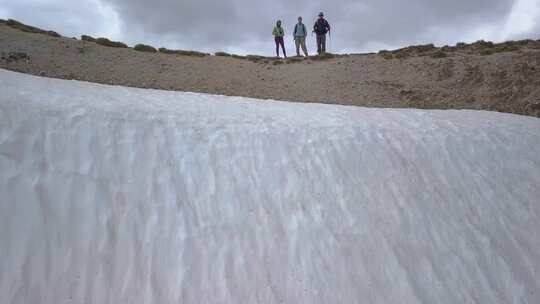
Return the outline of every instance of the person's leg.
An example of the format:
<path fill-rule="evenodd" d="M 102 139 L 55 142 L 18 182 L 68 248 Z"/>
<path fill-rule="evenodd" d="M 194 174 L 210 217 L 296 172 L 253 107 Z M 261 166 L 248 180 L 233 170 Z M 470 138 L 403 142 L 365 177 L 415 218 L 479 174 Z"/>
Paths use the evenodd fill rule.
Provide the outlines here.
<path fill-rule="evenodd" d="M 276 56 L 279 57 L 279 41 L 278 37 L 275 37 L 275 44 L 276 52 Z"/>
<path fill-rule="evenodd" d="M 297 37 L 295 39 L 296 52 L 297 56 L 300 56 L 300 52 L 301 40 L 303 38 Z"/>
<path fill-rule="evenodd" d="M 320 35 L 322 36 L 321 39 L 321 49 L 322 53 L 325 53 L 326 51 L 326 36 L 324 35 Z"/>
<path fill-rule="evenodd" d="M 285 58 L 287 57 L 285 48 L 284 44 L 284 40 L 282 36 L 280 39 L 280 41 L 281 47 Z"/>
<path fill-rule="evenodd" d="M 320 54 L 321 52 L 321 35 L 316 34 L 318 35 L 316 36 L 317 48 L 317 53 Z"/>
<path fill-rule="evenodd" d="M 300 43 L 303 51 L 306 57 L 307 56 L 308 56 L 307 48 L 306 46 L 305 37 L 302 37 Z"/>

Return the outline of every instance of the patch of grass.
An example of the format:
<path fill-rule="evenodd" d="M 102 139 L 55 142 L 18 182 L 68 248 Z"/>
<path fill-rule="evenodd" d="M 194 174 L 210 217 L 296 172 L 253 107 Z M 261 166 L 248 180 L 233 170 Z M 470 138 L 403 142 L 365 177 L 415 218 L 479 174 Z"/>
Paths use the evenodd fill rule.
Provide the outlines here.
<path fill-rule="evenodd" d="M 428 44 L 424 45 L 418 45 L 409 47 L 407 48 L 411 51 L 414 51 L 418 53 L 425 53 L 431 51 L 435 49 L 435 46 L 432 44 Z"/>
<path fill-rule="evenodd" d="M 18 29 L 24 32 L 45 34 L 44 33 L 47 31 L 37 28 L 38 27 L 29 26 L 18 21 L 12 19 L 8 19 L 6 23 L 9 26 L 13 28 Z"/>
<path fill-rule="evenodd" d="M 273 62 L 273 65 L 279 65 L 284 63 L 284 62 L 280 60 L 277 60 Z"/>
<path fill-rule="evenodd" d="M 525 46 L 534 40 L 528 39 L 524 39 L 526 40 L 512 41 L 508 41 L 503 43 L 503 44 L 515 46 Z"/>
<path fill-rule="evenodd" d="M 491 55 L 495 53 L 493 49 L 482 49 L 484 50 L 480 50 L 479 54 L 483 56 L 487 56 Z"/>
<path fill-rule="evenodd" d="M 529 48 L 534 49 L 540 49 L 540 41 L 535 41 L 537 42 L 533 42 L 528 45 Z"/>
<path fill-rule="evenodd" d="M 9 52 L 6 57 L 3 52 L 2 55 L 4 55 L 0 58 L 3 60 L 5 60 L 8 62 L 23 60 L 27 61 L 31 59 L 30 58 L 26 53 L 22 52 Z"/>
<path fill-rule="evenodd" d="M 236 59 L 240 59 L 242 60 L 246 59 L 246 56 L 236 55 L 238 54 L 232 54 L 231 57 Z"/>
<path fill-rule="evenodd" d="M 121 42 L 112 41 L 106 38 L 97 38 L 95 42 L 100 45 L 111 47 L 120 48 L 126 48 L 129 47 L 125 44 Z"/>
<path fill-rule="evenodd" d="M 166 48 L 162 47 L 160 49 L 159 47 L 159 51 L 160 53 L 169 54 L 175 54 L 175 51 L 174 50 L 170 50 Z"/>
<path fill-rule="evenodd" d="M 378 52 L 378 55 L 384 58 L 385 59 L 390 60 L 394 58 L 393 54 L 391 54 L 393 53 L 387 50 L 382 50 Z"/>
<path fill-rule="evenodd" d="M 519 51 L 520 50 L 522 45 L 525 45 L 521 42 L 509 41 L 503 43 L 497 44 L 493 44 L 493 47 L 481 49 L 479 53 L 479 54 L 483 56 L 487 56 L 492 55 L 496 53 L 511 52 Z"/>
<path fill-rule="evenodd" d="M 62 36 L 61 35 L 54 31 L 46 31 L 45 35 L 46 33 L 46 35 L 58 38 Z"/>
<path fill-rule="evenodd" d="M 508 44 L 503 43 L 498 45 L 493 49 L 495 53 L 509 52 L 513 52 L 521 50 L 520 49 L 520 47 L 518 45 Z"/>
<path fill-rule="evenodd" d="M 143 52 L 147 52 L 156 53 L 157 51 L 157 49 L 149 45 L 142 44 L 138 44 L 134 46 L 134 50 Z"/>
<path fill-rule="evenodd" d="M 0 24 L 4 24 L 7 23 L 7 20 L 1 19 L 0 20 Z"/>
<path fill-rule="evenodd" d="M 318 55 L 310 56 L 308 57 L 309 59 L 317 61 L 324 60 L 332 59 L 336 57 L 336 55 L 331 53 L 322 53 Z"/>
<path fill-rule="evenodd" d="M 430 57 L 433 58 L 437 59 L 444 58 L 448 57 L 448 56 L 445 52 L 441 50 L 438 50 L 436 51 L 432 53 L 431 53 Z"/>
<path fill-rule="evenodd" d="M 8 19 L 5 23 L 7 25 L 13 28 L 20 30 L 24 32 L 32 33 L 43 34 L 54 37 L 62 37 L 57 32 L 44 30 L 39 28 L 27 25 L 18 21 L 12 19 Z"/>
<path fill-rule="evenodd" d="M 477 41 L 471 45 L 473 47 L 479 49 L 491 48 L 494 47 L 494 43 L 492 42 L 487 41 L 487 42 L 483 40 L 479 40 Z"/>
<path fill-rule="evenodd" d="M 301 57 L 290 57 L 292 58 L 288 58 L 286 61 L 287 64 L 294 63 L 298 63 L 303 61 L 303 58 Z"/>
<path fill-rule="evenodd" d="M 394 55 L 396 59 L 404 59 L 408 58 L 412 56 L 411 52 L 410 52 L 407 50 L 402 50 L 395 52 Z"/>
<path fill-rule="evenodd" d="M 82 41 L 92 42 L 96 42 L 96 39 L 94 37 L 87 35 L 82 35 L 81 38 Z"/>
<path fill-rule="evenodd" d="M 232 57 L 232 55 L 228 53 L 224 52 L 216 52 L 215 55 L 216 56 L 228 57 Z"/>
<path fill-rule="evenodd" d="M 432 44 L 428 44 L 424 45 L 416 45 L 403 48 L 390 52 L 395 55 L 394 57 L 398 59 L 404 59 L 415 55 L 422 56 L 427 56 L 431 54 L 430 52 L 436 49 L 438 49 Z M 388 54 L 387 57 L 389 57 Z"/>
<path fill-rule="evenodd" d="M 535 42 L 529 39 L 527 40 L 513 41 L 509 41 L 497 44 L 489 41 L 480 40 L 475 42 L 471 44 L 468 44 L 461 42 L 456 45 L 456 49 L 463 50 L 475 51 L 479 54 L 483 56 L 488 56 L 497 53 L 508 52 L 512 52 L 519 51 L 523 47 L 529 47 L 534 46 Z"/>
<path fill-rule="evenodd" d="M 185 56 L 204 57 L 209 55 L 209 54 L 201 52 L 194 51 L 180 50 L 172 50 L 162 47 L 158 49 L 160 53 L 169 54 L 183 55 Z"/>
<path fill-rule="evenodd" d="M 264 56 L 256 55 L 248 55 L 244 56 L 248 59 L 253 60 L 261 60 L 266 58 Z"/>
<path fill-rule="evenodd" d="M 467 47 L 467 44 L 463 42 L 459 42 L 456 44 L 456 48 L 459 49 L 463 49 Z"/>
<path fill-rule="evenodd" d="M 524 47 L 531 48 L 540 49 L 540 42 L 528 39 L 529 40 L 509 41 L 497 44 L 489 41 L 480 40 L 471 44 L 467 44 L 463 42 L 458 42 L 455 47 L 446 45 L 440 48 L 435 47 L 433 44 L 410 46 L 392 51 L 384 50 L 379 51 L 378 55 L 386 59 L 404 59 L 416 56 L 428 56 L 432 58 L 445 58 L 449 56 L 451 52 L 454 52 L 458 50 L 465 51 L 472 54 L 476 53 L 484 56 L 488 56 L 493 54 L 505 52 L 515 52 Z"/>
<path fill-rule="evenodd" d="M 251 61 L 254 62 L 260 62 L 266 59 L 266 57 L 257 55 L 246 55 L 245 57 L 246 59 Z"/>
<path fill-rule="evenodd" d="M 528 40 L 523 40 L 523 42 L 522 46 L 529 48 L 534 48 L 540 44 L 536 41 L 531 39 L 526 39 Z"/>
<path fill-rule="evenodd" d="M 331 53 L 326 52 L 321 54 L 318 57 L 321 59 L 331 59 L 336 57 L 336 55 Z"/>
<path fill-rule="evenodd" d="M 457 49 L 456 48 L 451 46 L 446 45 L 442 47 L 441 50 L 445 52 L 453 52 Z"/>

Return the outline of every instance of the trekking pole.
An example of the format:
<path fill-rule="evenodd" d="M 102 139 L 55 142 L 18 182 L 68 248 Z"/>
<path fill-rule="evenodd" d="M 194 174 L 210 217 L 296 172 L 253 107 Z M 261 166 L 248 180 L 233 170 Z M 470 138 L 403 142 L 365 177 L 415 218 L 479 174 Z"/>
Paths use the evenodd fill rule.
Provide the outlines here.
<path fill-rule="evenodd" d="M 329 53 L 332 53 L 332 41 L 331 37 L 331 33 L 330 29 L 328 33 L 329 35 Z"/>
<path fill-rule="evenodd" d="M 332 53 L 332 35 L 329 34 L 332 32 L 328 31 L 328 53 Z"/>

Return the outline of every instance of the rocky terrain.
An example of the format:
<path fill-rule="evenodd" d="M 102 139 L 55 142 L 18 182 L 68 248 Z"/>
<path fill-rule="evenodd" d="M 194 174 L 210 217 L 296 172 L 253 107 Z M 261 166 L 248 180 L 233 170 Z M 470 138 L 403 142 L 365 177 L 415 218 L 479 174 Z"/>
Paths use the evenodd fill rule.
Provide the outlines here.
<path fill-rule="evenodd" d="M 281 60 L 253 55 L 241 56 L 218 52 L 213 55 L 192 51 L 172 50 L 140 44 L 132 48 L 120 42 L 86 36 L 79 39 L 63 37 L 56 32 L 38 29 L 12 20 L 0 20 L 0 68 L 42 76 L 145 88 L 187 91 L 271 99 L 329 103 L 374 107 L 402 107 L 446 109 L 480 109 L 522 114 L 540 117 L 540 40 L 512 41 L 498 44 L 482 41 L 471 44 L 459 43 L 455 46 L 436 47 L 432 45 L 413 46 L 393 51 L 381 51 L 376 54 L 357 54 L 316 56 L 307 58 L 293 58 Z"/>

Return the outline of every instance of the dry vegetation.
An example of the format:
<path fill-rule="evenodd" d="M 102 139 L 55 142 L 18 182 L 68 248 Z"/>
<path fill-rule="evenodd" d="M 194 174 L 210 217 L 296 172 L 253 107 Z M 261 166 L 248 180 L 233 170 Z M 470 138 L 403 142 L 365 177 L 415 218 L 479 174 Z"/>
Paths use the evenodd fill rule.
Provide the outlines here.
<path fill-rule="evenodd" d="M 123 48 L 127 48 L 128 46 L 122 42 L 112 41 L 107 38 L 103 38 L 103 37 L 101 38 L 97 38 L 95 42 L 100 45 L 106 46 L 108 47 Z"/>
<path fill-rule="evenodd" d="M 160 53 L 178 55 L 189 56 L 198 57 L 202 57 L 209 56 L 209 54 L 201 52 L 196 51 L 178 50 L 172 50 L 162 47 L 158 49 Z"/>
<path fill-rule="evenodd" d="M 157 51 L 157 49 L 149 45 L 142 44 L 138 44 L 134 46 L 134 50 L 139 51 L 145 52 L 156 53 Z"/>
<path fill-rule="evenodd" d="M 412 57 L 425 56 L 429 56 L 433 58 L 445 58 L 450 56 L 454 53 L 458 51 L 464 52 L 471 55 L 478 55 L 487 56 L 499 53 L 510 52 L 518 52 L 523 49 L 540 49 L 540 40 L 532 40 L 510 41 L 500 43 L 496 43 L 480 40 L 472 44 L 468 44 L 461 42 L 457 43 L 456 46 L 450 46 L 436 47 L 432 44 L 412 46 L 399 49 L 394 51 L 382 50 L 378 53 L 382 58 L 390 60 L 393 59 L 404 59 Z"/>
<path fill-rule="evenodd" d="M 87 35 L 82 35 L 81 38 L 82 41 L 92 42 L 96 42 L 96 39 L 94 37 Z"/>
<path fill-rule="evenodd" d="M 62 37 L 58 33 L 53 31 L 47 30 L 43 30 L 36 27 L 30 26 L 22 23 L 18 21 L 12 19 L 8 19 L 7 21 L 3 20 L 2 24 L 3 23 L 13 28 L 20 30 L 24 32 L 32 33 L 43 34 L 54 37 Z"/>
<path fill-rule="evenodd" d="M 218 51 L 220 52 L 216 52 L 215 55 L 216 56 L 229 57 L 233 56 L 231 54 L 224 52 Z"/>
<path fill-rule="evenodd" d="M 235 54 L 229 55 L 233 58 L 238 59 L 246 59 L 246 56 L 239 55 Z M 217 54 L 216 56 L 218 56 Z"/>

